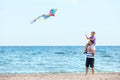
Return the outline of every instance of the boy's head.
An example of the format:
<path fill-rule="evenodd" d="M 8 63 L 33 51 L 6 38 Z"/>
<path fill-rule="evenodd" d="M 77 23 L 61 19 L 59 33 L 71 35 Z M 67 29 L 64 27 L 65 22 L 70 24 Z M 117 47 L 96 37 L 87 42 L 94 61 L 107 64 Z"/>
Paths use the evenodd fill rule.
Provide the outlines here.
<path fill-rule="evenodd" d="M 93 32 L 92 30 L 91 35 L 94 36 L 95 34 L 94 30 Z"/>

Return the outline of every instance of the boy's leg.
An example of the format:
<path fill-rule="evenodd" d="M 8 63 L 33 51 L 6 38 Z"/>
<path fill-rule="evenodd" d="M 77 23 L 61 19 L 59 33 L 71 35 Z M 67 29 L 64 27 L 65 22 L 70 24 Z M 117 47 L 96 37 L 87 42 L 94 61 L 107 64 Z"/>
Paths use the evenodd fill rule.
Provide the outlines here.
<path fill-rule="evenodd" d="M 84 54 L 87 53 L 88 42 L 85 46 Z"/>
<path fill-rule="evenodd" d="M 86 71 L 85 76 L 87 76 L 88 72 L 88 67 L 86 67 Z"/>

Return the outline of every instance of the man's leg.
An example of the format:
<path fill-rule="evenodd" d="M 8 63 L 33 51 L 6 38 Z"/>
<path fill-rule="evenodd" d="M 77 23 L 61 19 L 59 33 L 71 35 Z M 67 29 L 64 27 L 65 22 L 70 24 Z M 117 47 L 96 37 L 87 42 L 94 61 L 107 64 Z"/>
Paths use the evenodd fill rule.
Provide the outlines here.
<path fill-rule="evenodd" d="M 87 76 L 88 72 L 88 67 L 86 67 L 86 71 L 85 75 Z"/>
<path fill-rule="evenodd" d="M 90 66 L 92 69 L 92 75 L 94 75 L 94 58 L 91 58 L 90 65 Z"/>
<path fill-rule="evenodd" d="M 94 75 L 94 68 L 92 68 L 92 75 Z"/>

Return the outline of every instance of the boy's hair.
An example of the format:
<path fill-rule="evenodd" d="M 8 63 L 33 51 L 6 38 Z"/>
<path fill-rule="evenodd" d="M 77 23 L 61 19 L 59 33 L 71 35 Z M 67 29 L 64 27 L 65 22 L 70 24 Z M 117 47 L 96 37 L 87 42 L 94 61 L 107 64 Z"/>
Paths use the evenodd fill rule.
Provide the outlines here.
<path fill-rule="evenodd" d="M 91 33 L 95 34 L 95 32 L 93 30 Z"/>

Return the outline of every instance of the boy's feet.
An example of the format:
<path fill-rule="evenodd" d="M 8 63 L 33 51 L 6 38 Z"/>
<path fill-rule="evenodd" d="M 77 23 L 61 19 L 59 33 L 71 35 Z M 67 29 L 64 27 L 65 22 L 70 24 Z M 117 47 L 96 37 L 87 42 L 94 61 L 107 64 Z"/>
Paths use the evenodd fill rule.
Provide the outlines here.
<path fill-rule="evenodd" d="M 82 54 L 86 54 L 87 52 L 86 51 Z"/>

